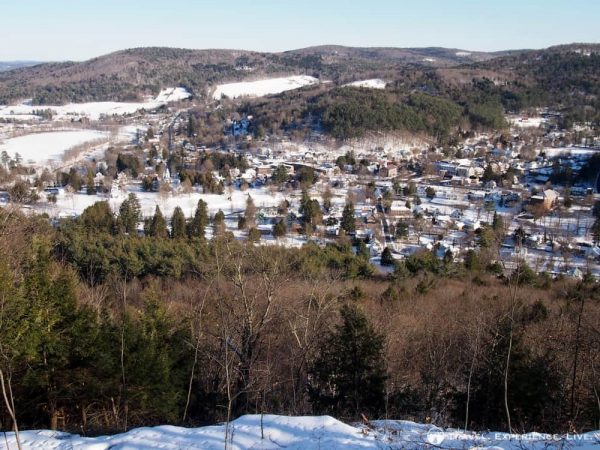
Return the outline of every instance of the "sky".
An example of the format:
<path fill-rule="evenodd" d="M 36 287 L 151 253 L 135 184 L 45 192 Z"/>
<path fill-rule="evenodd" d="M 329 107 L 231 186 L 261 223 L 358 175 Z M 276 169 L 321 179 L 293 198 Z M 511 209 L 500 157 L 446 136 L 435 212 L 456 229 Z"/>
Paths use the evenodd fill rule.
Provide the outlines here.
<path fill-rule="evenodd" d="M 132 47 L 163 46 L 186 48 L 227 48 L 263 51 L 281 51 L 316 45 L 331 44 L 354 46 L 419 47 L 436 46 L 481 51 L 547 47 L 553 45 L 576 42 L 600 42 L 600 0 L 415 0 L 216 0 L 0 0 L 0 60 L 35 60 L 39 61 L 84 60 L 114 51 Z"/>

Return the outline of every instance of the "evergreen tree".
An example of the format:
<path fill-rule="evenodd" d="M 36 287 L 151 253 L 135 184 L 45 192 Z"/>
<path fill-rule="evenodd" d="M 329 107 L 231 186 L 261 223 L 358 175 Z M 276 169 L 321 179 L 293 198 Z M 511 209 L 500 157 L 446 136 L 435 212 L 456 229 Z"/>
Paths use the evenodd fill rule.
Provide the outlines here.
<path fill-rule="evenodd" d="M 239 230 L 243 230 L 243 229 L 247 228 L 247 222 L 245 216 L 239 216 L 237 226 Z"/>
<path fill-rule="evenodd" d="M 256 209 L 255 205 L 251 196 L 249 194 L 246 201 L 246 207 L 244 216 L 246 221 L 246 227 L 251 228 L 256 227 Z"/>
<path fill-rule="evenodd" d="M 273 171 L 272 178 L 273 182 L 277 184 L 281 184 L 287 181 L 288 177 L 288 174 L 287 169 L 284 165 L 280 165 Z"/>
<path fill-rule="evenodd" d="M 118 220 L 121 228 L 124 233 L 133 234 L 137 232 L 137 224 L 142 220 L 141 206 L 137 197 L 134 193 L 130 193 L 125 201 L 120 205 Z"/>
<path fill-rule="evenodd" d="M 368 261 L 370 257 L 369 249 L 368 248 L 364 241 L 360 240 L 357 247 L 357 256 L 364 259 Z"/>
<path fill-rule="evenodd" d="M 280 238 L 285 236 L 287 232 L 287 227 L 285 223 L 284 219 L 280 219 L 275 225 L 273 229 L 273 236 L 276 238 Z"/>
<path fill-rule="evenodd" d="M 92 195 L 96 194 L 96 187 L 95 185 L 93 172 L 90 170 L 88 170 L 86 178 L 86 192 L 88 195 Z"/>
<path fill-rule="evenodd" d="M 386 369 L 383 351 L 384 337 L 376 332 L 362 311 L 355 305 L 344 305 L 341 310 L 341 323 L 321 342 L 318 355 L 309 368 L 309 395 L 316 411 L 345 418 L 357 418 L 363 413 L 376 415 L 383 410 L 386 374 Z"/>
<path fill-rule="evenodd" d="M 253 227 L 248 230 L 248 241 L 252 242 L 256 242 L 260 241 L 261 234 L 260 231 L 255 227 Z"/>
<path fill-rule="evenodd" d="M 171 222 L 171 237 L 175 239 L 181 239 L 185 237 L 186 233 L 186 222 L 184 214 L 181 208 L 178 205 L 174 210 Z"/>
<path fill-rule="evenodd" d="M 107 201 L 101 201 L 95 203 L 84 210 L 78 220 L 82 225 L 86 232 L 99 232 L 112 233 L 114 228 L 114 222 L 115 222 L 113 214 Z"/>
<path fill-rule="evenodd" d="M 159 207 L 160 206 L 156 206 L 154 216 L 148 221 L 148 225 L 145 233 L 149 236 L 160 238 L 164 238 L 168 237 L 167 223 Z"/>
<path fill-rule="evenodd" d="M 205 238 L 205 229 L 209 222 L 208 211 L 207 203 L 203 200 L 201 198 L 198 202 L 196 210 L 194 216 L 191 221 L 188 228 L 188 235 L 192 237 Z"/>
<path fill-rule="evenodd" d="M 390 248 L 386 246 L 383 251 L 381 255 L 381 265 L 387 266 L 391 266 L 395 264 L 395 261 L 392 255 Z"/>
<path fill-rule="evenodd" d="M 329 186 L 328 184 L 325 190 L 322 195 L 323 203 L 323 208 L 328 212 L 330 211 L 332 204 L 332 200 L 333 194 Z"/>
<path fill-rule="evenodd" d="M 492 165 L 488 163 L 485 168 L 482 177 L 482 181 L 486 182 L 494 180 L 496 176 L 494 171 Z"/>
<path fill-rule="evenodd" d="M 409 227 L 407 223 L 401 220 L 400 220 L 396 223 L 395 230 L 395 236 L 400 239 L 408 237 L 409 231 Z"/>
<path fill-rule="evenodd" d="M 502 216 L 495 211 L 494 214 L 493 218 L 492 227 L 495 232 L 502 232 L 504 229 L 504 224 Z"/>
<path fill-rule="evenodd" d="M 219 210 L 215 215 L 213 221 L 214 232 L 215 236 L 220 236 L 224 234 L 226 230 L 225 221 L 225 217 L 223 211 L 219 209 Z"/>
<path fill-rule="evenodd" d="M 347 201 L 342 214 L 341 224 L 340 225 L 342 230 L 343 230 L 348 234 L 356 232 L 356 227 L 355 214 L 353 202 Z"/>
<path fill-rule="evenodd" d="M 302 216 L 303 227 L 306 234 L 310 234 L 316 225 L 322 222 L 322 215 L 320 206 L 318 201 L 310 198 L 307 191 L 303 188 L 301 201 L 300 206 L 300 212 Z"/>

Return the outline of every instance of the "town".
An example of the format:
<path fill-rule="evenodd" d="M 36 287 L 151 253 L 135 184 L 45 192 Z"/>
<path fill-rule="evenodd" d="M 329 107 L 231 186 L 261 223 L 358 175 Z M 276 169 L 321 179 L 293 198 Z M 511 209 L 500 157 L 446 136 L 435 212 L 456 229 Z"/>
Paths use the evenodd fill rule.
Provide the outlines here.
<path fill-rule="evenodd" d="M 261 81 L 260 87 L 247 83 L 219 86 L 211 102 L 196 98 L 183 88 L 165 89 L 155 98 L 139 104 L 98 103 L 39 108 L 25 104 L 0 108 L 0 144 L 4 192 L 0 193 L 1 202 L 32 212 L 45 214 L 57 225 L 62 218 L 78 216 L 97 201 L 107 201 L 115 216 L 126 197 L 133 195 L 140 204 L 142 217 L 134 232 L 141 234 L 152 232 L 148 224 L 159 215 L 165 223 L 165 232 L 174 235 L 173 218 L 176 211 L 190 221 L 203 201 L 212 225 L 206 229 L 206 238 L 223 231 L 238 240 L 249 240 L 262 245 L 301 246 L 310 241 L 320 245 L 341 241 L 351 242 L 357 252 L 363 252 L 381 274 L 393 272 L 399 262 L 416 253 L 429 252 L 439 260 L 487 265 L 500 274 L 510 272 L 522 261 L 535 271 L 554 278 L 561 276 L 581 278 L 587 273 L 600 276 L 600 209 L 596 205 L 600 170 L 600 136 L 590 123 L 573 123 L 566 127 L 559 112 L 540 107 L 526 115 L 506 115 L 507 129 L 496 132 L 464 131 L 462 141 L 442 146 L 424 136 L 390 132 L 373 132 L 364 137 L 340 141 L 327 136 L 315 125 L 300 139 L 291 132 L 272 135 L 256 129 L 254 116 L 238 112 L 243 98 L 296 89 L 314 81 L 291 79 Z M 367 90 L 385 88 L 383 80 L 356 81 L 343 89 Z"/>

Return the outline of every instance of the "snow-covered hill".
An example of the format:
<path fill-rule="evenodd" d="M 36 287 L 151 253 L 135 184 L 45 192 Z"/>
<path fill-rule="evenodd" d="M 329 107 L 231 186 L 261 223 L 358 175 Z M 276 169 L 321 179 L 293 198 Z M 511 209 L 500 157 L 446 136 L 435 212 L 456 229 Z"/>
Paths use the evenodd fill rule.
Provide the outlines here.
<path fill-rule="evenodd" d="M 132 449 L 148 450 L 155 449 L 171 450 L 178 449 L 257 449 L 270 450 L 278 449 L 299 450 L 336 449 L 353 450 L 376 449 L 431 449 L 546 450 L 574 448 L 585 450 L 600 449 L 600 431 L 578 435 L 558 436 L 535 433 L 520 435 L 510 435 L 490 432 L 481 434 L 441 429 L 433 425 L 427 425 L 406 421 L 374 421 L 369 427 L 360 425 L 354 426 L 345 424 L 329 416 L 311 417 L 295 417 L 268 415 L 246 415 L 230 423 L 228 429 L 228 445 L 225 447 L 225 425 L 196 428 L 186 428 L 167 426 L 134 429 L 124 434 L 91 438 L 87 438 L 60 432 L 44 431 L 24 431 L 20 433 L 23 449 L 85 450 Z M 0 439 L 0 449 L 16 448 L 14 434 L 6 432 L 6 439 Z"/>

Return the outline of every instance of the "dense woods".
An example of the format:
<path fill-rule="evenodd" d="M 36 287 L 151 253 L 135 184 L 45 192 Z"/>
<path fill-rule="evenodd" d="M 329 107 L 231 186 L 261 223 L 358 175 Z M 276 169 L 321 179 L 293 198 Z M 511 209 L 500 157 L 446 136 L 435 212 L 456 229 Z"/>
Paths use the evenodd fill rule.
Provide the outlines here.
<path fill-rule="evenodd" d="M 149 236 L 136 236 L 133 225 L 139 217 L 139 206 L 131 196 L 116 216 L 101 202 L 89 208 L 79 219 L 66 219 L 53 229 L 44 216 L 26 217 L 15 211 L 0 210 L 0 366 L 6 398 L 0 409 L 1 428 L 11 428 L 13 408 L 20 428 L 52 427 L 90 434 L 163 423 L 194 425 L 224 420 L 249 412 L 300 414 L 331 414 L 350 420 L 388 416 L 469 428 L 560 431 L 598 429 L 600 418 L 599 394 L 600 290 L 596 281 L 551 280 L 522 265 L 510 276 L 498 276 L 498 265 L 489 265 L 491 246 L 470 254 L 463 264 L 444 261 L 425 250 L 397 264 L 393 276 L 379 276 L 357 244 L 344 240 L 322 247 L 310 243 L 299 250 L 237 242 L 219 226 L 219 218 L 209 218 L 201 201 L 193 218 L 162 216 L 159 210 L 147 227 Z M 209 241 L 204 238 L 207 227 L 214 227 L 215 238 Z"/>

